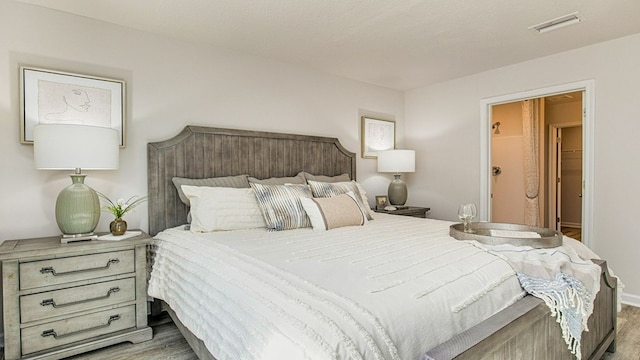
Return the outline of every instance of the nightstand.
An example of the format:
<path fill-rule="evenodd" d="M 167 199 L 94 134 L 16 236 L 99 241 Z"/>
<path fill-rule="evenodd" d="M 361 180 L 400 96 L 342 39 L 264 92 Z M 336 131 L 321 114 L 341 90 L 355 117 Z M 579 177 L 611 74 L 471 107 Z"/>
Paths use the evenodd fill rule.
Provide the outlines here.
<path fill-rule="evenodd" d="M 152 339 L 152 330 L 147 324 L 147 293 L 146 248 L 151 239 L 146 233 L 120 241 L 93 240 L 61 244 L 59 236 L 5 241 L 0 247 L 0 260 L 2 264 L 4 333 L 4 359 L 59 359 L 122 342 L 140 342 Z"/>
<path fill-rule="evenodd" d="M 378 210 L 377 209 L 373 209 L 375 212 L 396 215 L 409 216 L 421 218 L 426 218 L 426 214 L 430 209 L 430 208 L 410 206 L 403 206 L 398 209 L 390 211 L 382 209 Z"/>

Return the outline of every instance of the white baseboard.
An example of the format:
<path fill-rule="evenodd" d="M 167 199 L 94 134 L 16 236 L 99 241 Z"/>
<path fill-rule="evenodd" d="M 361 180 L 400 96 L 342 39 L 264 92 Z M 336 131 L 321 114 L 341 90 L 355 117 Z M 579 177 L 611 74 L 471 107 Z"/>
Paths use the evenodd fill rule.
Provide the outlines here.
<path fill-rule="evenodd" d="M 566 222 L 561 222 L 561 227 L 576 228 L 580 229 L 582 227 L 580 223 Z"/>
<path fill-rule="evenodd" d="M 625 304 L 633 306 L 640 307 L 640 295 L 628 294 L 623 292 L 621 300 L 622 303 Z"/>

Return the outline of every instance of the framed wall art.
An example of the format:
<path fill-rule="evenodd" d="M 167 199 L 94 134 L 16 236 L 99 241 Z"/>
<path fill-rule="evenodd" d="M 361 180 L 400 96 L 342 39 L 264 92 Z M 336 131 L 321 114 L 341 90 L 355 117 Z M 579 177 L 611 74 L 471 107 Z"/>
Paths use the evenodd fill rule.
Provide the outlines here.
<path fill-rule="evenodd" d="M 375 119 L 364 116 L 361 119 L 361 137 L 362 149 L 361 156 L 364 158 L 377 158 L 377 151 L 390 150 L 395 149 L 395 121 Z"/>
<path fill-rule="evenodd" d="M 33 144 L 33 126 L 37 124 L 72 124 L 107 127 L 118 130 L 121 148 L 125 146 L 125 81 L 119 80 L 22 66 L 20 70 L 21 130 L 21 143 L 28 144 Z"/>

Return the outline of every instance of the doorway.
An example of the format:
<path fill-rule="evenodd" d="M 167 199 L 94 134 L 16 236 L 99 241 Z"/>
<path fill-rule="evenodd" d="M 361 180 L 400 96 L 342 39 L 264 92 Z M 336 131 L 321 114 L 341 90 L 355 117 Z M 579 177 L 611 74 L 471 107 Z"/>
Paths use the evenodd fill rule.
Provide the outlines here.
<path fill-rule="evenodd" d="M 574 238 L 581 239 L 582 206 L 582 92 L 573 92 L 503 104 L 492 106 L 492 144 L 491 151 L 492 171 L 491 192 L 492 212 L 491 217 L 494 222 L 523 224 L 560 230 L 564 233 L 570 231 Z M 524 111 L 535 105 L 534 118 L 527 120 L 532 112 Z M 536 157 L 536 161 L 527 163 L 524 155 Z M 529 126 L 536 134 L 524 131 L 525 126 Z M 535 146 L 526 144 L 535 141 Z M 535 202 L 532 210 L 531 198 Z M 533 170 L 526 170 L 533 165 Z"/>
<path fill-rule="evenodd" d="M 581 207 L 580 221 L 569 223 L 574 227 L 580 226 L 580 238 L 589 247 L 592 226 L 593 170 L 593 104 L 594 82 L 591 80 L 580 82 L 533 90 L 481 100 L 481 186 L 479 216 L 480 220 L 487 221 L 497 221 L 493 216 L 492 188 L 494 184 L 492 150 L 495 129 L 493 127 L 496 121 L 493 116 L 495 105 L 499 105 L 522 101 L 528 99 L 545 98 L 545 106 L 547 114 L 550 106 L 556 108 L 554 122 L 559 129 L 569 122 L 576 122 L 570 118 L 559 116 L 564 112 L 557 110 L 568 106 L 549 105 L 548 100 L 559 102 L 573 100 L 568 98 L 567 93 L 578 93 L 582 100 L 573 105 L 579 109 L 577 122 L 582 124 L 582 131 L 578 130 L 582 143 L 581 160 L 572 160 L 582 164 L 580 190 L 576 196 Z M 549 120 L 547 115 L 547 122 L 542 128 L 542 137 L 546 141 L 540 146 L 543 150 L 541 171 L 544 190 L 542 198 L 546 201 L 542 215 L 539 220 L 544 227 L 555 227 L 555 223 L 550 222 L 551 205 L 556 201 L 549 193 L 550 185 L 555 183 L 550 178 L 549 159 L 551 155 L 550 146 L 548 141 L 550 128 Z M 501 120 L 500 132 L 507 130 Z M 560 213 L 562 210 L 562 198 L 560 198 Z M 571 169 L 574 173 L 581 170 Z M 503 174 L 506 169 L 501 169 Z M 558 224 L 563 225 L 562 220 Z"/>

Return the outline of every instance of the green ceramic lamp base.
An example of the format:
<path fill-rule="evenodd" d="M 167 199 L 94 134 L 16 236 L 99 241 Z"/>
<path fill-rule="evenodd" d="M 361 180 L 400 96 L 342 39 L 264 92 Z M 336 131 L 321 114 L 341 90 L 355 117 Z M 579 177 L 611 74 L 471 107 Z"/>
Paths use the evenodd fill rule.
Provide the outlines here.
<path fill-rule="evenodd" d="M 93 235 L 93 232 L 97 226 L 100 216 L 100 203 L 96 192 L 90 187 L 84 184 L 85 174 L 76 173 L 71 175 L 72 184 L 61 191 L 57 197 L 55 215 L 56 213 L 56 221 L 63 234 L 63 239 L 68 239 L 71 241 L 83 240 Z"/>

